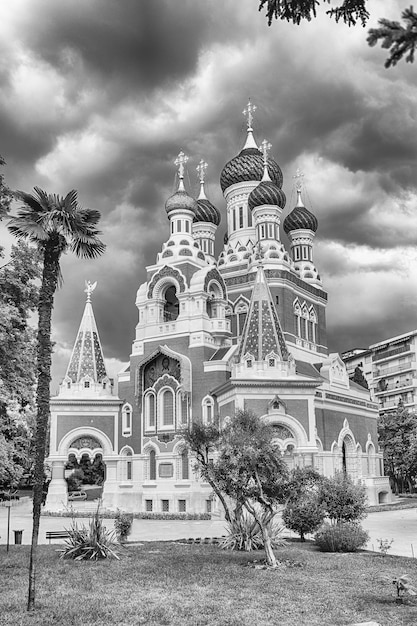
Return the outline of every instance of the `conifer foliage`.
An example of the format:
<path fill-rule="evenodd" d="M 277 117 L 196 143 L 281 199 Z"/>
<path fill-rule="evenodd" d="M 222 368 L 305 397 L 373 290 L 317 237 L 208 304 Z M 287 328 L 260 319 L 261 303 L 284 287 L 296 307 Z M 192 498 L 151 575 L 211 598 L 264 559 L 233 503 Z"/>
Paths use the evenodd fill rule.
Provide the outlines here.
<path fill-rule="evenodd" d="M 326 14 L 337 22 L 341 21 L 350 26 L 354 26 L 358 23 L 365 27 L 369 19 L 368 0 L 325 0 L 321 3 L 317 0 L 260 0 L 259 11 L 265 10 L 269 25 L 273 23 L 274 18 L 288 21 L 298 25 L 303 21 L 310 21 L 317 17 L 317 12 L 320 5 L 332 5 L 326 10 Z M 390 50 L 390 53 L 384 64 L 386 68 L 394 67 L 402 58 L 407 62 L 413 62 L 417 43 L 417 14 L 411 6 L 402 12 L 401 17 L 405 24 L 383 18 L 378 19 L 379 28 L 370 28 L 368 32 L 367 42 L 371 46 L 381 43 L 382 48 Z"/>

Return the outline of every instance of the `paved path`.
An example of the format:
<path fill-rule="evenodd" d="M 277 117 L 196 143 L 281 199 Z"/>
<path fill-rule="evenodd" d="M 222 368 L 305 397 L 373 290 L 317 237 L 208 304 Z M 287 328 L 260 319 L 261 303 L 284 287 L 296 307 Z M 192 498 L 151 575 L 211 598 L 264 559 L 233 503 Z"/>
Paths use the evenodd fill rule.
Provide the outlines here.
<path fill-rule="evenodd" d="M 134 519 L 132 526 L 132 531 L 129 537 L 129 541 L 171 540 L 183 538 L 216 537 L 225 534 L 225 521 L 181 520 L 148 520 Z M 23 544 L 30 544 L 31 540 L 32 518 L 32 502 L 23 502 L 14 504 L 11 508 L 10 517 L 10 544 L 14 543 L 14 530 L 23 530 Z M 44 544 L 50 543 L 46 540 L 46 531 L 67 529 L 71 524 L 71 518 L 42 516 L 40 524 L 39 543 Z M 0 544 L 7 544 L 7 508 L 0 506 Z M 113 519 L 106 519 L 103 524 L 109 529 L 113 529 Z M 89 518 L 77 518 L 76 523 L 88 525 Z M 58 543 L 63 540 L 59 540 L 52 543 Z"/>
<path fill-rule="evenodd" d="M 378 538 L 391 540 L 395 539 L 388 553 L 406 556 L 417 556 L 417 508 L 409 509 L 372 513 L 363 521 L 363 526 L 370 534 L 370 540 L 366 549 L 378 551 Z M 142 520 L 134 519 L 129 541 L 171 540 L 192 537 L 216 537 L 225 534 L 225 521 Z M 23 544 L 30 544 L 31 538 L 32 518 L 31 501 L 14 504 L 11 508 L 10 525 L 10 543 L 14 543 L 14 535 L 13 530 L 23 530 Z M 72 520 L 68 518 L 42 516 L 41 519 L 39 543 L 43 544 L 48 543 L 45 536 L 46 530 L 61 530 L 69 527 Z M 0 506 L 0 544 L 5 544 L 7 540 L 7 508 Z M 104 522 L 108 529 L 113 528 L 113 520 L 109 519 Z M 78 518 L 78 523 L 88 524 L 88 518 Z"/>

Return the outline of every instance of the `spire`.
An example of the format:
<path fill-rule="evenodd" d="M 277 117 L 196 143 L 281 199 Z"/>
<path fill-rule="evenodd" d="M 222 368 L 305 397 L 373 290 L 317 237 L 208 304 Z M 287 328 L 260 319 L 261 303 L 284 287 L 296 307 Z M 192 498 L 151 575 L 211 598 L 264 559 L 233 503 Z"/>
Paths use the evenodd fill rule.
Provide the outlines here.
<path fill-rule="evenodd" d="M 177 192 L 178 191 L 185 191 L 184 182 L 184 173 L 185 165 L 189 159 L 190 158 L 186 155 L 181 150 L 177 158 L 175 159 L 174 164 L 178 166 L 178 171 L 179 183 Z"/>
<path fill-rule="evenodd" d="M 196 168 L 196 169 L 199 175 L 200 185 L 200 193 L 198 197 L 199 201 L 201 199 L 207 199 L 205 192 L 204 186 L 205 178 L 205 173 L 207 169 L 208 165 L 202 158 Z"/>
<path fill-rule="evenodd" d="M 263 155 L 264 169 L 264 171 L 262 181 L 267 181 L 272 182 L 268 171 L 268 158 L 269 152 L 272 146 L 266 139 L 264 139 L 261 144 L 261 151 Z"/>
<path fill-rule="evenodd" d="M 83 315 L 76 340 L 66 374 L 66 377 L 70 378 L 73 383 L 79 383 L 84 376 L 89 376 L 96 383 L 101 383 L 103 379 L 107 377 L 102 349 L 94 316 L 91 300 L 91 295 L 98 282 L 92 283 L 85 281 L 87 298 Z"/>
<path fill-rule="evenodd" d="M 262 249 L 259 245 L 257 251 L 258 265 L 257 272 L 248 313 L 245 324 L 239 353 L 240 361 L 245 355 L 249 354 L 253 357 L 255 361 L 264 361 L 269 355 L 274 354 L 282 361 L 287 361 L 289 355 L 283 334 L 275 307 L 272 302 L 271 294 L 266 279 L 263 267 Z"/>
<path fill-rule="evenodd" d="M 253 130 L 252 126 L 253 118 L 253 113 L 256 111 L 257 107 L 251 103 L 250 98 L 246 107 L 243 111 L 243 115 L 247 118 L 247 138 L 243 149 L 253 148 L 258 149 L 258 147 L 253 136 Z"/>

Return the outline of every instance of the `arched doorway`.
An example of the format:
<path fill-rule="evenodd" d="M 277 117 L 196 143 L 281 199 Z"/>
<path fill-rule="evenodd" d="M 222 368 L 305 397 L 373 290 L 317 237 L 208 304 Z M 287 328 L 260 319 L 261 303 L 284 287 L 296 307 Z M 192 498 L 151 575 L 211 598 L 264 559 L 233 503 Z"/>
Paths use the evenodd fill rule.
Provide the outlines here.
<path fill-rule="evenodd" d="M 103 449 L 99 440 L 91 436 L 76 437 L 78 438 L 71 442 L 68 451 L 68 459 L 65 465 L 65 478 L 67 483 L 69 495 L 75 491 L 84 491 L 87 495 L 87 500 L 94 500 L 101 498 L 103 487 L 105 480 L 105 464 L 103 460 Z"/>

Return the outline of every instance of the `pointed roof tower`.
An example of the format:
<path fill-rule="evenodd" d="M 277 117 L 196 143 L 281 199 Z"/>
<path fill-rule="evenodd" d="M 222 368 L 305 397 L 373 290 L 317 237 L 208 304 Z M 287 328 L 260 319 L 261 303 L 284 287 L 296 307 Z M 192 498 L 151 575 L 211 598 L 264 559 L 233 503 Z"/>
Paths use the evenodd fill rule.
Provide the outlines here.
<path fill-rule="evenodd" d="M 80 383 L 85 377 L 89 377 L 93 383 L 102 383 L 104 379 L 108 379 L 101 345 L 91 302 L 91 295 L 96 287 L 97 283 L 92 284 L 87 280 L 85 292 L 87 293 L 87 298 L 83 316 L 80 325 L 78 333 L 66 374 L 66 379 L 70 379 L 72 383 Z"/>
<path fill-rule="evenodd" d="M 280 361 L 288 361 L 289 354 L 276 310 L 272 302 L 271 294 L 266 279 L 262 263 L 262 251 L 258 248 L 258 268 L 248 313 L 243 332 L 239 353 L 240 360 L 244 359 L 246 355 L 251 355 L 256 362 L 263 361 L 273 354 L 277 356 Z"/>

